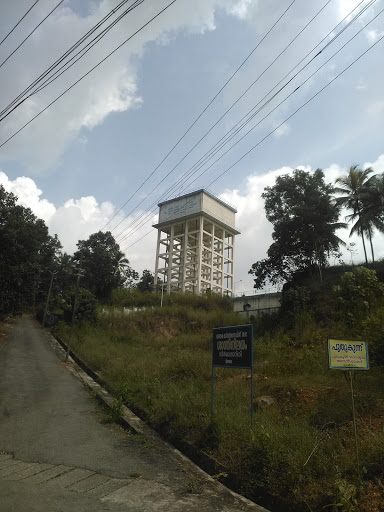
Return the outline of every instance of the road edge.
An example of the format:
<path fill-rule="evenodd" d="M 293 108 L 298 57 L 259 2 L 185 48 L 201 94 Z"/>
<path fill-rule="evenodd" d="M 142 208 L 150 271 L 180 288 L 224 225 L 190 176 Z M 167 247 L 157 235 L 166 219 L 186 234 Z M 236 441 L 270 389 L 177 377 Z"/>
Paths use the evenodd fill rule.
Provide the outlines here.
<path fill-rule="evenodd" d="M 216 492 L 227 493 L 247 506 L 247 509 L 257 512 L 270 512 L 270 511 L 230 489 L 207 473 L 180 451 L 162 438 L 157 432 L 150 427 L 127 407 L 123 404 L 121 421 L 130 429 L 144 438 L 163 452 L 177 464 L 196 481 L 204 481 L 210 485 Z M 115 401 L 114 397 L 98 382 L 94 379 L 100 379 L 98 375 L 91 369 L 71 350 L 67 366 L 71 373 L 96 395 L 108 408 L 113 408 Z M 56 338 L 51 332 L 45 331 L 48 336 L 53 347 L 58 356 L 64 361 L 67 347 L 65 343 L 60 339 Z"/>

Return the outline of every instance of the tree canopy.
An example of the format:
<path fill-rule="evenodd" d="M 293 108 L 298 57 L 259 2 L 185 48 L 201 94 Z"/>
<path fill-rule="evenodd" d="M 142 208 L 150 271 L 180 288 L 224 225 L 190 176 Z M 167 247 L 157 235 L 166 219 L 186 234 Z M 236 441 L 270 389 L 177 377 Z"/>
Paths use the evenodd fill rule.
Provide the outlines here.
<path fill-rule="evenodd" d="M 33 304 L 48 286 L 50 276 L 48 271 L 55 267 L 61 246 L 57 236 L 51 237 L 48 233 L 48 229 L 43 220 L 37 219 L 29 208 L 17 204 L 17 196 L 5 191 L 4 187 L 0 185 L 0 280 L 1 284 L 0 297 L 0 314 L 2 315 L 19 311 L 23 306 Z"/>
<path fill-rule="evenodd" d="M 74 255 L 74 260 L 80 262 L 85 275 L 82 279 L 82 286 L 88 289 L 99 299 L 104 300 L 110 297 L 113 289 L 119 287 L 129 284 L 138 277 L 137 273 L 129 266 L 129 262 L 121 251 L 119 246 L 112 235 L 110 231 L 104 232 L 100 231 L 89 236 L 88 240 L 80 240 L 77 245 L 78 250 Z"/>
<path fill-rule="evenodd" d="M 267 253 L 268 257 L 253 264 L 249 272 L 255 276 L 255 288 L 262 288 L 266 282 L 275 284 L 289 280 L 295 272 L 307 269 L 312 269 L 316 266 L 321 275 L 321 268 L 327 265 L 327 259 L 330 254 L 337 251 L 340 244 L 345 244 L 336 234 L 336 230 L 346 225 L 338 222 L 340 207 L 333 201 L 332 196 L 334 189 L 332 185 L 325 183 L 323 170 L 319 169 L 312 173 L 297 169 L 290 175 L 284 175 L 277 178 L 274 186 L 265 188 L 262 196 L 265 201 L 265 209 L 267 218 L 273 225 L 273 242 Z"/>
<path fill-rule="evenodd" d="M 153 291 L 154 289 L 154 277 L 152 273 L 149 270 L 145 269 L 142 274 L 141 278 L 137 284 L 137 289 L 141 291 Z"/>
<path fill-rule="evenodd" d="M 384 180 L 383 176 L 372 175 L 373 169 L 369 167 L 363 170 L 356 165 L 350 167 L 349 171 L 345 176 L 337 178 L 335 192 L 340 195 L 336 199 L 337 204 L 353 212 L 347 216 L 347 220 L 353 223 L 350 234 L 358 233 L 362 239 L 363 246 L 366 264 L 368 265 L 368 260 L 365 242 L 365 236 L 369 238 L 371 250 L 372 258 L 374 262 L 374 253 L 372 240 L 374 229 L 384 232 Z"/>

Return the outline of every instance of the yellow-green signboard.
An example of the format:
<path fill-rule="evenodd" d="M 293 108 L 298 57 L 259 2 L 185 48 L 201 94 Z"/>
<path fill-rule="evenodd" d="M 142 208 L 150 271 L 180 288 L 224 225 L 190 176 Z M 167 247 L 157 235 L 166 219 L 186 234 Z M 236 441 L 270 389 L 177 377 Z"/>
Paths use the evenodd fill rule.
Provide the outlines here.
<path fill-rule="evenodd" d="M 329 339 L 328 342 L 329 362 L 329 366 L 331 369 L 354 370 L 369 370 L 368 346 L 367 342 L 361 341 L 338 340 L 334 339 Z"/>

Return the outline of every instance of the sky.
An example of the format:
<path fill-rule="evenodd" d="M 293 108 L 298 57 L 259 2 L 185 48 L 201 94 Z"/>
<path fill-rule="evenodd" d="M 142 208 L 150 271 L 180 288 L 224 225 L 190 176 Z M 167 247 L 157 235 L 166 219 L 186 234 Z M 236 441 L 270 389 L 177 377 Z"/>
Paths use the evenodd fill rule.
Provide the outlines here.
<path fill-rule="evenodd" d="M 0 183 L 47 224 L 51 235 L 57 233 L 65 251 L 72 254 L 78 241 L 101 229 L 110 229 L 135 270 L 154 269 L 155 263 L 157 202 L 204 187 L 237 207 L 236 226 L 242 233 L 236 238 L 235 293 L 251 292 L 254 283 L 248 271 L 254 262 L 264 258 L 272 240 L 272 227 L 266 219 L 261 195 L 265 186 L 272 186 L 277 176 L 301 168 L 311 171 L 321 167 L 329 184 L 346 173 L 351 165 L 373 166 L 375 173 L 384 172 L 384 39 L 384 0 L 269 0 L 175 0 L 143 0 L 125 16 L 73 66 L 38 93 L 31 95 L 0 122 Z M 12 52 L 60 1 L 40 0 L 0 46 L 0 111 L 4 109 L 98 22 L 121 3 L 116 0 L 64 0 L 11 57 Z M 0 42 L 34 3 L 30 0 L 0 1 Z M 224 146 L 207 154 L 250 111 L 256 116 Z M 359 238 L 349 238 L 349 229 L 338 234 L 348 244 L 355 242 L 354 262 L 363 261 L 363 249 Z M 384 257 L 384 235 L 374 235 L 375 257 Z M 128 38 L 127 42 L 68 91 L 64 92 Z M 130 0 L 108 20 L 112 21 L 135 2 Z M 350 262 L 351 254 L 344 248 L 343 259 Z M 42 114 L 38 114 L 57 98 Z"/>

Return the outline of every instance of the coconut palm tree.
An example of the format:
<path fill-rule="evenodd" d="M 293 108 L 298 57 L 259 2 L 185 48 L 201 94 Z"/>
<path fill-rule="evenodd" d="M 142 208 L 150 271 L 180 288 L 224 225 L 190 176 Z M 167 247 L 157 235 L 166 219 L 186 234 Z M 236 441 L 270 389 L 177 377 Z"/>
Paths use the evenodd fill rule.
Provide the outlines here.
<path fill-rule="evenodd" d="M 363 214 L 364 206 L 363 200 L 368 189 L 372 184 L 375 177 L 369 175 L 373 173 L 373 169 L 369 167 L 363 170 L 356 165 L 350 167 L 348 174 L 346 176 L 337 178 L 335 183 L 342 186 L 335 187 L 335 192 L 343 196 L 336 198 L 336 205 L 352 210 L 352 214 L 346 218 L 350 221 L 356 221 L 351 230 L 350 236 L 356 232 L 361 235 L 366 263 L 368 266 L 368 261 L 365 243 L 364 235 L 368 235 L 371 240 L 372 234 L 372 226 L 368 227 L 367 222 L 367 216 Z"/>
<path fill-rule="evenodd" d="M 359 232 L 362 228 L 368 236 L 370 241 L 372 255 L 372 259 L 374 262 L 374 255 L 372 239 L 374 229 L 376 229 L 382 233 L 384 233 L 384 174 L 372 177 L 363 188 L 361 195 L 362 206 L 361 215 L 353 228 L 354 232 Z M 351 219 L 354 215 L 350 215 Z"/>

